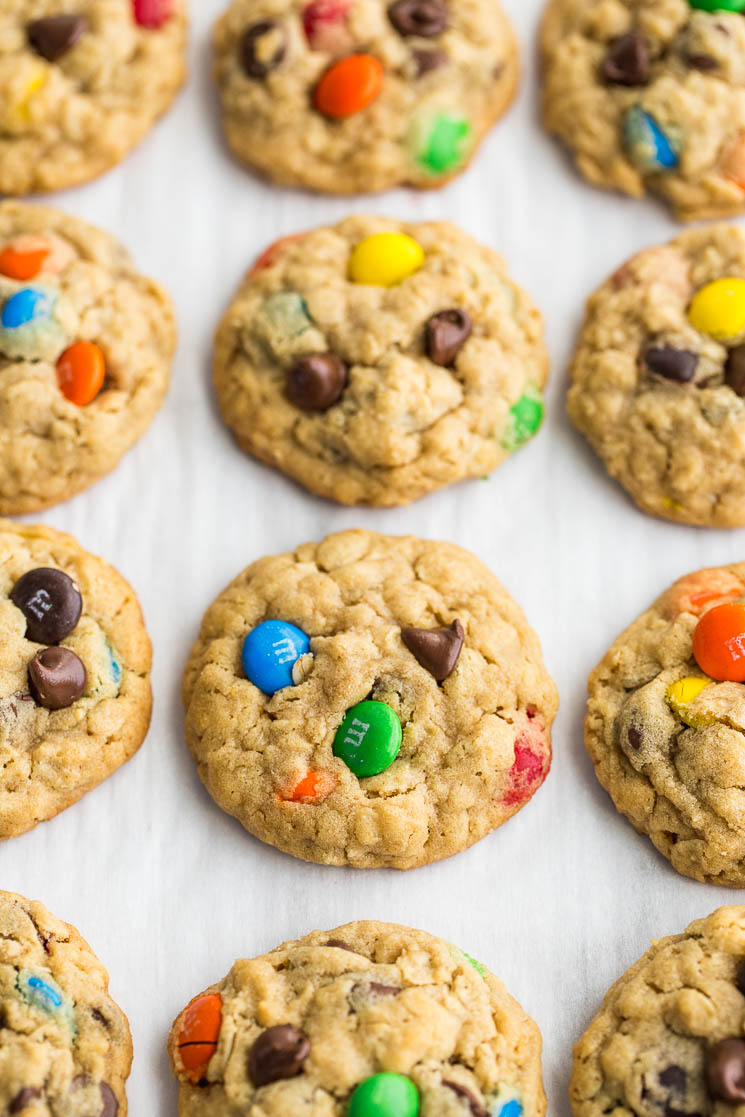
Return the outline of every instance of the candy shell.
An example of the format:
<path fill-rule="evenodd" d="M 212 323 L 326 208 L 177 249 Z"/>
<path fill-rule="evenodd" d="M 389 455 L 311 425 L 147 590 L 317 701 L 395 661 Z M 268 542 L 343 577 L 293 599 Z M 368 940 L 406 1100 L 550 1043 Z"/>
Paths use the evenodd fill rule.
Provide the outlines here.
<path fill-rule="evenodd" d="M 296 662 L 310 651 L 310 639 L 301 629 L 290 623 L 278 620 L 266 620 L 250 631 L 244 640 L 241 657 L 244 673 L 251 682 L 266 694 L 271 695 L 284 688 L 294 685 L 293 668 Z"/>
<path fill-rule="evenodd" d="M 679 164 L 679 157 L 672 139 L 660 126 L 651 114 L 642 109 L 638 104 L 628 110 L 623 122 L 623 135 L 625 147 L 631 160 L 642 172 L 651 173 L 673 170 Z"/>

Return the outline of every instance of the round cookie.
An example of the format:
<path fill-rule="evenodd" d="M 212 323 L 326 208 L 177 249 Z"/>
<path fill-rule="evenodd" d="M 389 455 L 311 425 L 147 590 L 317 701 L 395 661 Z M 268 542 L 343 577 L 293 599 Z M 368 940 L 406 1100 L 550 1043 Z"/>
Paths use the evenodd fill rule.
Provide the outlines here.
<path fill-rule="evenodd" d="M 137 273 L 126 251 L 113 237 L 81 221 L 47 208 L 7 200 L 0 204 L 0 515 L 29 513 L 68 499 L 111 471 L 149 426 L 166 393 L 177 338 L 170 299 L 160 287 Z"/>
<path fill-rule="evenodd" d="M 218 804 L 257 837 L 297 857 L 326 864 L 407 869 L 447 857 L 473 844 L 521 809 L 546 778 L 551 762 L 550 730 L 557 708 L 556 690 L 543 665 L 539 642 L 516 603 L 476 557 L 453 545 L 358 531 L 343 532 L 283 555 L 263 558 L 243 571 L 208 609 L 184 676 L 187 740 L 205 786 Z"/>
<path fill-rule="evenodd" d="M 541 1074 L 541 1037 L 537 1027 L 489 970 L 455 947 L 424 932 L 392 924 L 362 921 L 288 942 L 263 957 L 237 961 L 228 976 L 192 1002 L 175 1021 L 167 1046 L 180 1087 L 179 1117 L 403 1117 L 543 1117 L 546 1107 Z"/>
<path fill-rule="evenodd" d="M 612 476 L 616 477 L 644 511 L 681 522 L 720 527 L 745 526 L 745 233 L 741 228 L 719 225 L 687 232 L 668 244 L 643 251 L 628 261 L 591 296 L 572 365 L 568 409 L 573 423 L 591 442 Z"/>
<path fill-rule="evenodd" d="M 279 0 L 235 0 L 215 26 L 216 76 L 222 101 L 223 124 L 228 144 L 239 159 L 274 181 L 334 193 L 367 193 L 405 184 L 421 188 L 438 187 L 464 169 L 487 132 L 511 102 L 518 82 L 518 51 L 513 31 L 497 0 Z"/>
<path fill-rule="evenodd" d="M 185 78 L 184 56 L 187 24 L 185 0 L 4 0 L 0 14 L 0 193 L 15 195 L 64 189 L 90 180 L 117 164 L 146 134 L 158 117 L 166 111 Z"/>
<path fill-rule="evenodd" d="M 0 666 L 0 840 L 14 837 L 55 816 L 105 780 L 137 751 L 147 733 L 152 703 L 150 682 L 151 648 L 137 600 L 131 587 L 111 566 L 83 550 L 73 538 L 45 527 L 31 527 L 0 520 L 0 645 L 4 650 Z"/>
<path fill-rule="evenodd" d="M 339 224 L 281 240 L 267 250 L 251 270 L 217 331 L 214 375 L 221 411 L 241 447 L 321 495 L 345 504 L 401 505 L 458 480 L 486 475 L 535 434 L 543 418 L 542 388 L 549 372 L 540 315 L 526 295 L 509 279 L 502 259 L 447 222 L 404 224 L 377 217 L 352 216 Z"/>
<path fill-rule="evenodd" d="M 692 1117 L 696 1114 L 715 1114 L 722 1117 L 742 1109 L 745 1055 L 745 906 L 722 907 L 711 915 L 690 924 L 684 933 L 660 939 L 610 988 L 596 1017 L 575 1047 L 570 1096 L 574 1117 L 598 1117 L 602 1114 L 634 1114 L 638 1117 Z"/>
<path fill-rule="evenodd" d="M 639 197 L 648 192 L 663 196 L 684 220 L 731 215 L 745 211 L 745 22 L 741 0 L 604 0 L 549 0 L 542 26 L 543 82 L 543 110 L 546 127 L 560 138 L 572 152 L 583 176 L 594 184 Z"/>
<path fill-rule="evenodd" d="M 699 571 L 681 578 L 618 638 L 590 678 L 585 738 L 599 780 L 616 805 L 640 833 L 645 833 L 679 872 L 703 881 L 737 887 L 745 887 L 745 765 L 741 738 L 745 725 L 745 563 Z"/>
<path fill-rule="evenodd" d="M 126 1017 L 108 994 L 108 974 L 75 928 L 56 919 L 44 906 L 8 892 L 0 892 L 0 1112 L 11 1115 L 125 1117 L 128 1109 L 124 1086 L 132 1064 L 132 1043 Z"/>

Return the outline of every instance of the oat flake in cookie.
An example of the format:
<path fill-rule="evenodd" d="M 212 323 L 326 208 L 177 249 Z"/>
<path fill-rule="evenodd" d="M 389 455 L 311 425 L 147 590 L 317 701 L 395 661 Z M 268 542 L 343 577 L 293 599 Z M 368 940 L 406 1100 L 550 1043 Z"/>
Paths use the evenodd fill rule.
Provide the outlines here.
<path fill-rule="evenodd" d="M 171 102 L 185 77 L 184 56 L 187 18 L 185 0 L 3 0 L 0 9 L 0 193 L 16 195 L 64 189 L 88 181 L 116 164 L 139 142 Z"/>
<path fill-rule="evenodd" d="M 0 514 L 29 513 L 68 499 L 108 473 L 146 430 L 160 406 L 167 389 L 177 334 L 169 296 L 155 283 L 138 274 L 126 250 L 113 237 L 81 221 L 46 208 L 8 200 L 0 205 Z"/>
<path fill-rule="evenodd" d="M 447 857 L 471 845 L 517 812 L 543 783 L 551 761 L 550 731 L 557 707 L 556 690 L 543 665 L 539 643 L 517 605 L 490 572 L 471 554 L 453 545 L 350 530 L 254 563 L 236 578 L 207 611 L 184 676 L 187 741 L 207 789 L 219 805 L 259 838 L 297 857 L 326 864 L 410 868 Z"/>
<path fill-rule="evenodd" d="M 638 196 L 648 192 L 663 196 L 684 220 L 745 212 L 745 4 L 738 0 L 549 0 L 542 28 L 545 124 L 572 150 L 581 173 L 592 183 Z"/>
<path fill-rule="evenodd" d="M 722 1117 L 741 1111 L 745 1093 L 745 906 L 724 907 L 690 924 L 684 932 L 657 941 L 610 989 L 596 1017 L 575 1047 L 570 1093 L 574 1117 L 600 1117 L 606 1114 L 658 1117 L 662 1114 L 690 1117 L 709 1113 Z"/>
<path fill-rule="evenodd" d="M 237 961 L 226 978 L 192 1001 L 175 1022 L 167 1045 L 180 1087 L 179 1117 L 420 1117 L 543 1117 L 546 1107 L 541 1074 L 541 1037 L 536 1025 L 485 967 L 454 946 L 421 931 L 379 922 L 354 922 L 327 932 L 316 931 L 258 958 Z"/>
<path fill-rule="evenodd" d="M 258 259 L 222 321 L 216 337 L 215 380 L 221 411 L 243 449 L 277 468 L 312 491 L 345 504 L 402 505 L 446 485 L 490 472 L 538 431 L 543 415 L 542 390 L 549 372 L 540 315 L 525 293 L 510 280 L 502 259 L 447 222 L 406 224 L 380 218 L 356 217 L 275 243 Z"/>
<path fill-rule="evenodd" d="M 132 1045 L 127 1018 L 108 995 L 108 974 L 75 928 L 56 919 L 43 905 L 8 892 L 0 892 L 0 1112 L 15 1117 L 121 1117 L 127 1113 L 125 1086 L 132 1062 Z"/>
<path fill-rule="evenodd" d="M 130 586 L 112 567 L 82 549 L 74 539 L 45 527 L 27 527 L 0 520 L 0 746 L 0 840 L 13 837 L 58 814 L 102 782 L 137 751 L 147 732 L 151 708 L 150 666 L 151 649 L 139 606 Z"/>
<path fill-rule="evenodd" d="M 611 475 L 618 479 L 643 510 L 666 518 L 705 526 L 730 527 L 745 525 L 745 232 L 737 227 L 719 225 L 685 233 L 668 244 L 644 250 L 625 263 L 591 297 L 573 361 L 568 407 L 571 419 L 599 453 Z"/>
<path fill-rule="evenodd" d="M 423 188 L 439 186 L 464 169 L 484 136 L 511 102 L 518 80 L 517 44 L 498 0 L 286 0 L 234 0 L 215 28 L 216 74 L 222 101 L 223 124 L 228 142 L 238 158 L 274 181 L 335 193 L 367 193 L 405 184 Z"/>

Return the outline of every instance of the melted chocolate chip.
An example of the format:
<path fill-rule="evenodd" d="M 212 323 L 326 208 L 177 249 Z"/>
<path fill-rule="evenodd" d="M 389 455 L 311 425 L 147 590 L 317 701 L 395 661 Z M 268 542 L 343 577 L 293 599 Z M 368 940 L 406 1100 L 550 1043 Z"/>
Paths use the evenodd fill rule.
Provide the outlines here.
<path fill-rule="evenodd" d="M 344 950 L 353 953 L 358 953 L 355 949 L 341 940 L 332 939 L 325 944 L 326 946 Z"/>
<path fill-rule="evenodd" d="M 601 65 L 601 73 L 604 79 L 611 83 L 632 87 L 644 85 L 648 82 L 650 74 L 650 61 L 648 48 L 642 35 L 637 31 L 631 31 L 615 40 L 611 45 Z"/>
<path fill-rule="evenodd" d="M 258 1038 L 251 1049 L 248 1059 L 249 1073 L 254 1086 L 260 1087 L 279 1080 L 294 1078 L 302 1073 L 304 1062 L 310 1051 L 310 1042 L 299 1029 L 292 1025 L 280 1025 L 266 1029 Z"/>
<path fill-rule="evenodd" d="M 453 364 L 458 354 L 472 333 L 472 320 L 467 312 L 457 307 L 440 312 L 429 319 L 426 325 L 426 349 L 428 357 L 436 364 L 445 367 Z"/>
<path fill-rule="evenodd" d="M 441 34 L 448 25 L 448 13 L 446 5 L 442 0 L 396 0 L 388 9 L 389 20 L 402 37 L 415 37 L 434 38 Z"/>
<path fill-rule="evenodd" d="M 459 1083 L 443 1080 L 441 1084 L 455 1093 L 458 1097 L 463 1099 L 467 1103 L 472 1117 L 488 1117 L 487 1112 L 481 1103 L 472 1091 Z"/>
<path fill-rule="evenodd" d="M 401 988 L 398 986 L 387 985 L 382 982 L 358 982 L 352 987 L 351 992 L 353 996 L 359 994 L 366 995 L 372 999 L 396 996 L 401 993 Z"/>
<path fill-rule="evenodd" d="M 109 1030 L 110 1026 L 109 1022 L 102 1012 L 97 1008 L 94 1007 L 90 1009 L 92 1017 L 102 1026 L 107 1030 Z"/>
<path fill-rule="evenodd" d="M 642 742 L 642 734 L 637 728 L 631 727 L 628 731 L 627 737 L 630 747 L 636 751 L 640 749 Z"/>
<path fill-rule="evenodd" d="M 670 347 L 649 347 L 644 354 L 644 361 L 649 371 L 654 374 L 666 379 L 681 383 L 689 382 L 695 375 L 699 359 L 695 353 Z"/>
<path fill-rule="evenodd" d="M 39 651 L 29 665 L 28 676 L 30 690 L 37 704 L 51 710 L 58 710 L 69 706 L 82 696 L 85 687 L 87 675 L 83 663 L 75 653 L 65 647 L 51 647 Z"/>
<path fill-rule="evenodd" d="M 417 49 L 412 51 L 412 55 L 415 65 L 417 77 L 422 77 L 426 74 L 441 68 L 449 63 L 449 56 L 445 51 L 436 49 L 430 50 Z"/>
<path fill-rule="evenodd" d="M 287 376 L 287 389 L 289 397 L 296 406 L 304 410 L 313 411 L 325 411 L 336 403 L 341 397 L 348 381 L 348 369 L 345 363 L 333 353 L 318 353 L 300 357 L 289 370 Z"/>
<path fill-rule="evenodd" d="M 417 660 L 438 682 L 442 682 L 452 674 L 461 652 L 465 637 L 463 626 L 459 620 L 455 620 L 450 627 L 428 630 L 408 627 L 401 630 L 402 642 Z"/>
<path fill-rule="evenodd" d="M 78 41 L 88 28 L 88 21 L 83 15 L 71 15 L 54 16 L 37 19 L 27 25 L 27 36 L 30 44 L 37 54 L 50 62 L 55 62 L 67 53 Z"/>
<path fill-rule="evenodd" d="M 739 397 L 745 397 L 745 345 L 739 345 L 730 350 L 725 367 L 725 382 Z"/>
<path fill-rule="evenodd" d="M 687 1075 L 684 1069 L 676 1065 L 671 1065 L 663 1070 L 658 1076 L 660 1084 L 676 1093 L 684 1093 L 687 1083 Z"/>
<path fill-rule="evenodd" d="M 738 967 L 735 979 L 735 983 L 739 991 L 745 996 L 745 961 L 742 961 Z"/>
<path fill-rule="evenodd" d="M 257 22 L 246 29 L 241 37 L 239 51 L 242 68 L 249 77 L 256 79 L 263 79 L 284 60 L 287 50 L 287 32 L 277 21 L 267 19 Z"/>
<path fill-rule="evenodd" d="M 724 1101 L 737 1103 L 745 1101 L 745 1043 L 743 1039 L 733 1037 L 718 1042 L 707 1051 L 705 1059 L 705 1073 L 709 1092 L 713 1097 Z"/>
<path fill-rule="evenodd" d="M 692 68 L 700 70 L 704 72 L 709 72 L 718 68 L 719 64 L 716 58 L 705 54 L 698 53 L 698 54 L 687 55 L 685 58 L 686 63 Z"/>
<path fill-rule="evenodd" d="M 42 1088 L 24 1087 L 20 1091 L 11 1101 L 9 1105 L 8 1113 L 12 1115 L 22 1112 L 33 1100 L 42 1096 Z"/>
<path fill-rule="evenodd" d="M 110 1085 L 103 1081 L 100 1085 L 100 1089 L 102 1100 L 102 1107 L 97 1117 L 116 1117 L 119 1110 L 119 1103 Z"/>
<path fill-rule="evenodd" d="M 10 592 L 10 599 L 26 617 L 26 636 L 30 641 L 49 645 L 58 643 L 73 631 L 79 621 L 82 610 L 82 599 L 78 588 L 69 576 L 60 570 L 52 568 L 37 568 L 27 572 L 15 584 Z"/>

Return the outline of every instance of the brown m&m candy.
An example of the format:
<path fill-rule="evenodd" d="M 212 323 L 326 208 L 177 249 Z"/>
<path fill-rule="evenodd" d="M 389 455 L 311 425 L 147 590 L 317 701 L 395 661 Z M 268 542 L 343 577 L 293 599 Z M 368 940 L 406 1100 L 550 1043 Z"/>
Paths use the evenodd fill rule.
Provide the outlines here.
<path fill-rule="evenodd" d="M 288 1024 L 270 1027 L 259 1036 L 250 1051 L 248 1060 L 250 1078 L 257 1088 L 279 1080 L 293 1078 L 302 1073 L 303 1064 L 310 1051 L 310 1043 L 306 1036 L 297 1027 Z"/>
<path fill-rule="evenodd" d="M 448 14 L 446 5 L 440 0 L 397 0 L 388 9 L 389 20 L 402 37 L 417 37 L 432 38 L 441 34 L 447 26 Z"/>
<path fill-rule="evenodd" d="M 705 1062 L 705 1071 L 708 1088 L 713 1097 L 729 1103 L 745 1103 L 745 1040 L 733 1037 L 718 1042 L 707 1051 Z"/>
<path fill-rule="evenodd" d="M 85 16 L 73 14 L 63 14 L 37 19 L 27 25 L 27 35 L 29 43 L 38 54 L 49 62 L 55 62 L 66 54 L 78 41 L 88 28 L 88 22 Z"/>
<path fill-rule="evenodd" d="M 472 321 L 470 316 L 464 309 L 452 308 L 440 312 L 429 319 L 426 325 L 426 336 L 425 340 L 427 355 L 435 364 L 445 367 L 453 364 L 458 354 L 472 333 Z"/>
<path fill-rule="evenodd" d="M 288 371 L 287 382 L 288 395 L 294 404 L 303 410 L 314 411 L 323 411 L 334 405 L 341 398 L 348 379 L 348 367 L 339 357 L 332 353 L 318 353 L 300 357 Z"/>
<path fill-rule="evenodd" d="M 455 620 L 450 627 L 430 630 L 408 627 L 401 630 L 402 639 L 405 645 L 418 661 L 438 682 L 442 682 L 452 674 L 461 652 L 465 636 L 463 626 L 459 620 Z"/>
<path fill-rule="evenodd" d="M 69 706 L 83 695 L 87 676 L 85 667 L 79 657 L 69 649 L 64 647 L 48 647 L 38 652 L 29 665 L 28 672 L 29 688 L 34 699 L 39 705 L 51 710 L 58 710 Z"/>
<path fill-rule="evenodd" d="M 57 644 L 75 629 L 82 611 L 82 600 L 79 590 L 71 578 L 64 572 L 54 568 L 37 568 L 27 572 L 15 584 L 10 592 L 10 600 L 19 608 L 26 618 L 26 636 L 31 642 L 49 645 Z"/>

